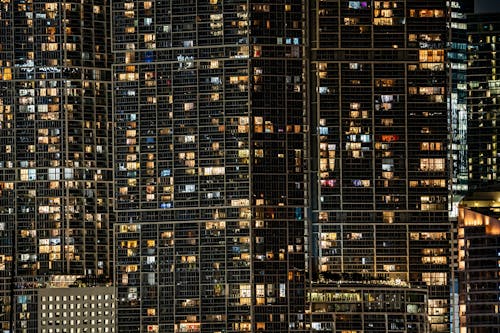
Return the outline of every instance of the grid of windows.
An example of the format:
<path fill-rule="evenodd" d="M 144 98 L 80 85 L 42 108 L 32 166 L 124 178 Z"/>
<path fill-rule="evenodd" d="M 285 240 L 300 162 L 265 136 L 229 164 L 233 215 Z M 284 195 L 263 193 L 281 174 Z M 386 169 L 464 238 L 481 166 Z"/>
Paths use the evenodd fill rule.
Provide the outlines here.
<path fill-rule="evenodd" d="M 427 320 L 427 293 L 425 289 L 411 288 L 403 283 L 392 284 L 382 281 L 368 281 L 356 283 L 344 281 L 341 286 L 332 281 L 325 281 L 314 283 L 307 295 L 308 303 L 311 307 L 311 332 L 321 332 L 325 331 L 339 333 L 348 331 L 367 332 L 388 332 L 392 331 L 417 332 L 429 332 L 429 324 Z"/>
<path fill-rule="evenodd" d="M 450 6 L 451 8 L 451 22 L 450 26 L 451 40 L 451 47 L 447 54 L 447 58 L 451 69 L 449 99 L 450 97 L 449 116 L 451 124 L 451 141 L 450 160 L 452 160 L 452 175 L 454 198 L 452 209 L 450 213 L 452 217 L 456 217 L 458 212 L 457 208 L 458 200 L 468 189 L 468 177 L 467 144 L 467 82 L 466 78 L 467 70 L 467 42 L 465 6 L 463 2 L 459 1 L 452 1 Z"/>
<path fill-rule="evenodd" d="M 500 295 L 498 284 L 500 251 L 499 250 L 499 236 L 500 224 L 498 212 L 498 200 L 499 190 L 498 186 L 490 186 L 466 195 L 459 205 L 458 232 L 458 270 L 460 286 L 459 291 L 459 303 L 460 329 L 475 332 L 483 330 L 495 331 L 500 328 L 496 309 Z"/>
<path fill-rule="evenodd" d="M 358 273 L 365 276 L 422 283 L 426 274 L 447 273 L 449 252 L 448 191 L 447 139 L 448 131 L 446 97 L 445 47 L 447 38 L 445 2 L 441 1 L 312 1 L 310 18 L 313 29 L 310 33 L 311 58 L 310 69 L 311 85 L 311 122 L 317 125 L 312 134 L 313 158 L 312 162 L 318 185 L 313 196 L 317 200 L 314 218 L 315 238 L 319 243 L 313 257 L 319 273 Z M 448 331 L 448 286 L 440 284 L 430 287 L 429 313 L 432 331 Z M 444 238 L 439 241 L 430 241 L 423 237 L 410 238 L 408 234 L 437 233 Z"/>
<path fill-rule="evenodd" d="M 119 298 L 118 325 L 120 333 L 140 330 L 190 332 L 206 331 L 257 331 L 278 332 L 304 329 L 305 243 L 304 237 L 306 182 L 306 166 L 303 61 L 302 0 L 257 3 L 245 1 L 189 1 L 170 0 L 161 2 L 141 1 L 113 1 L 114 64 L 115 184 L 117 221 L 116 232 L 116 269 Z"/>
<path fill-rule="evenodd" d="M 53 333 L 64 332 L 73 333 L 94 332 L 110 333 L 115 332 L 115 294 L 114 287 L 94 287 L 90 288 L 49 288 L 39 290 L 38 297 L 38 321 L 39 325 L 38 332 L 45 333 Z"/>
<path fill-rule="evenodd" d="M 111 179 L 110 122 L 110 54 L 107 1 L 14 1 L 2 0 L 0 4 L 1 21 L 0 28 L 0 248 L 0 282 L 2 291 L 7 292 L 13 288 L 14 292 L 1 295 L 5 315 L 0 319 L 3 330 L 16 330 L 35 331 L 37 326 L 35 289 L 45 286 L 53 275 L 76 275 L 111 276 L 110 244 L 111 238 L 109 225 L 111 217 L 109 199 L 112 195 Z M 17 327 L 9 327 L 11 320 Z"/>
<path fill-rule="evenodd" d="M 0 0 L 0 98 L 0 306 L 7 316 L 0 319 L 3 329 L 12 330 L 7 318 L 26 331 L 36 330 L 37 294 L 56 275 L 116 277 L 119 332 L 275 331 L 305 331 L 305 283 L 309 206 L 314 216 L 311 273 L 349 273 L 430 286 L 428 309 L 432 331 L 447 331 L 449 289 L 445 281 L 449 268 L 448 177 L 445 51 L 446 40 L 445 3 L 439 0 L 347 1 L 280 0 L 269 2 L 206 0 L 182 0 L 67 1 L 61 2 Z"/>
<path fill-rule="evenodd" d="M 468 18 L 467 41 L 469 46 L 467 54 L 469 64 L 467 68 L 468 108 L 468 151 L 469 173 L 469 185 L 474 188 L 494 183 L 498 180 L 497 161 L 498 163 L 496 110 L 498 109 L 498 97 L 500 93 L 500 82 L 497 78 L 496 48 L 499 42 L 498 34 L 500 23 L 497 16 L 493 15 L 469 14 Z"/>

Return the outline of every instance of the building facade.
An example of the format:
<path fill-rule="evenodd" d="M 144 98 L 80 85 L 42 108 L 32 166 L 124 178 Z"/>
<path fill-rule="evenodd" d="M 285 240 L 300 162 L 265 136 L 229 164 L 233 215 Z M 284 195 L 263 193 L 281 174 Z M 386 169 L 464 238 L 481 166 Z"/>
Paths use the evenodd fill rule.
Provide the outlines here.
<path fill-rule="evenodd" d="M 473 190 L 460 201 L 458 225 L 458 263 L 460 332 L 490 332 L 500 330 L 498 310 L 498 258 L 499 230 L 498 211 L 499 207 L 498 168 L 497 138 L 498 134 L 497 120 L 500 81 L 497 76 L 498 67 L 496 54 L 499 41 L 500 23 L 500 10 L 489 1 L 467 1 L 467 49 L 468 65 L 467 69 L 468 145 L 469 188 Z"/>
<path fill-rule="evenodd" d="M 496 53 L 500 32 L 500 20 L 498 14 L 478 12 L 467 14 L 468 60 L 467 76 L 468 96 L 468 144 L 469 186 L 473 189 L 499 181 L 497 166 L 499 161 L 497 151 L 497 137 L 499 133 L 496 121 L 499 108 L 500 81 L 497 76 L 498 65 L 496 61 Z"/>
<path fill-rule="evenodd" d="M 413 286 L 411 290 L 378 287 L 368 292 L 401 299 L 415 291 L 419 310 L 414 317 L 385 317 L 389 331 L 409 322 L 415 330 L 428 330 L 421 309 L 426 309 L 431 332 L 449 331 L 450 225 L 448 218 L 450 178 L 448 147 L 449 127 L 458 129 L 458 153 L 463 147 L 461 76 L 450 85 L 446 66 L 449 8 L 443 0 L 344 1 L 290 0 L 259 2 L 244 0 L 78 1 L 0 0 L 0 300 L 2 329 L 8 333 L 57 329 L 57 319 L 40 326 L 47 289 L 55 279 L 103 282 L 113 279 L 116 290 L 116 332 L 293 332 L 313 330 L 306 304 L 306 279 L 317 279 L 320 274 L 354 274 L 365 279 Z M 457 93 L 449 98 L 459 120 L 452 125 L 448 118 L 447 95 Z M 329 327 L 327 321 L 319 318 L 320 328 Z M 373 322 L 382 326 L 379 312 Z"/>
<path fill-rule="evenodd" d="M 303 40 L 304 2 L 300 0 L 264 2 L 205 0 L 207 1 L 166 0 L 162 1 L 114 1 L 112 5 L 114 72 L 114 173 L 116 198 L 115 255 L 119 332 L 240 332 L 251 331 L 284 332 L 304 329 L 305 275 L 307 168 L 306 134 L 308 127 L 304 105 Z"/>
<path fill-rule="evenodd" d="M 111 213 L 111 152 L 108 148 L 111 136 L 110 117 L 111 98 L 109 92 L 111 82 L 108 7 L 107 1 L 1 1 L 0 44 L 0 269 L 1 326 L 4 332 L 37 332 L 37 289 L 45 287 L 53 275 L 90 276 L 110 279 L 112 273 L 110 251 L 111 238 L 109 224 Z"/>
<path fill-rule="evenodd" d="M 467 30 L 466 15 L 467 7 L 465 1 L 451 1 L 448 8 L 450 20 L 449 33 L 449 48 L 447 54 L 448 84 L 449 84 L 448 97 L 448 104 L 450 128 L 450 140 L 451 142 L 450 157 L 453 199 L 451 202 L 451 217 L 456 218 L 458 214 L 458 203 L 468 189 L 468 167 L 467 144 L 467 44 Z"/>
<path fill-rule="evenodd" d="M 500 330 L 500 317 L 498 305 L 500 294 L 498 283 L 500 274 L 499 262 L 500 250 L 500 203 L 500 188 L 497 186 L 487 187 L 467 195 L 460 203 L 458 242 L 459 265 L 458 270 L 460 279 L 460 332 L 467 333 L 494 332 Z"/>
<path fill-rule="evenodd" d="M 318 271 L 333 273 L 358 273 L 366 276 L 425 285 L 429 287 L 428 310 L 431 332 L 449 331 L 450 225 L 448 218 L 449 169 L 447 155 L 448 133 L 446 43 L 448 37 L 446 1 L 318 1 L 309 1 L 310 79 L 311 123 L 316 125 L 312 130 L 312 172 L 315 191 L 313 195 L 313 247 L 311 251 Z"/>
<path fill-rule="evenodd" d="M 43 333 L 55 333 L 59 332 L 76 333 L 81 333 L 85 332 L 94 333 L 110 333 L 115 332 L 115 290 L 114 286 L 103 286 L 99 285 L 89 286 L 79 286 L 75 284 L 70 288 L 68 284 L 64 286 L 59 283 L 59 285 L 48 288 L 39 289 L 37 297 L 38 309 L 38 332 Z"/>
<path fill-rule="evenodd" d="M 308 293 L 307 303 L 310 311 L 310 332 L 407 332 L 424 333 L 429 332 L 429 325 L 427 313 L 427 288 L 413 288 L 400 281 L 396 282 L 380 281 L 355 281 L 350 276 L 347 280 L 339 279 L 335 281 L 329 280 L 324 280 L 320 282 L 313 282 L 312 286 Z"/>

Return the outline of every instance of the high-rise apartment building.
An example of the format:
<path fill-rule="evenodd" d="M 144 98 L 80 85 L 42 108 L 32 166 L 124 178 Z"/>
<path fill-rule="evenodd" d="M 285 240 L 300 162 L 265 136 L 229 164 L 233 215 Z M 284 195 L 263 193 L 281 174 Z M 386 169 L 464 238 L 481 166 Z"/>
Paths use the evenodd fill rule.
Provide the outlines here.
<path fill-rule="evenodd" d="M 304 82 L 303 36 L 304 2 L 300 0 L 285 0 L 269 2 L 206 0 L 113 1 L 112 3 L 114 68 L 114 183 L 116 198 L 115 255 L 118 332 L 242 332 L 249 331 L 284 332 L 304 329 L 306 223 L 307 171 L 307 130 Z"/>
<path fill-rule="evenodd" d="M 0 0 L 0 304 L 2 329 L 7 332 L 99 330 L 99 319 L 112 331 L 114 322 L 107 315 L 116 314 L 115 332 L 295 332 L 334 327 L 337 331 L 362 329 L 422 331 L 449 331 L 450 227 L 448 220 L 450 173 L 448 158 L 449 128 L 464 129 L 448 120 L 447 98 L 450 87 L 446 65 L 449 8 L 444 0 L 345 1 L 341 0 L 280 0 L 261 2 L 242 0 L 160 0 L 80 1 Z M 306 280 L 319 274 L 357 277 L 345 285 L 315 285 L 309 289 L 310 306 L 306 306 Z M 89 291 L 88 307 L 81 297 L 87 293 L 71 287 L 102 286 L 112 275 L 115 289 L 105 287 L 105 299 Z M 363 306 L 353 317 L 339 313 L 332 303 L 341 300 L 343 310 Z M 84 326 L 69 327 L 56 317 L 72 314 Z M 71 311 L 70 305 L 88 308 L 103 306 L 94 319 L 85 320 L 94 310 Z M 456 114 L 461 117 L 461 81 L 457 78 Z M 51 308 L 49 288 L 64 286 L 68 290 L 58 290 Z M 335 313 L 331 323 L 320 311 Z M 368 318 L 356 323 L 348 318 Z"/>
<path fill-rule="evenodd" d="M 429 290 L 428 311 L 431 331 L 449 331 L 450 225 L 448 215 L 449 169 L 447 155 L 448 134 L 447 87 L 445 61 L 447 33 L 447 9 L 445 1 L 407 1 L 311 1 L 309 14 L 310 61 L 312 144 L 312 173 L 317 179 L 311 182 L 318 185 L 313 195 L 313 229 L 315 265 L 320 273 L 352 273 L 395 281 L 404 281 L 416 285 L 427 285 Z"/>
<path fill-rule="evenodd" d="M 498 309 L 498 301 L 500 297 L 500 291 L 498 285 L 500 273 L 499 261 L 500 251 L 500 209 L 499 205 L 500 193 L 498 185 L 482 188 L 466 196 L 460 203 L 458 242 L 458 253 L 459 263 L 458 270 L 460 278 L 460 331 L 469 333 L 490 332 L 500 331 L 500 317 Z"/>
<path fill-rule="evenodd" d="M 450 220 L 452 224 L 452 233 L 456 234 L 458 211 L 459 202 L 468 191 L 468 167 L 467 144 L 467 82 L 466 78 L 467 70 L 467 30 L 466 15 L 470 2 L 462 0 L 448 2 L 449 24 L 448 33 L 449 38 L 447 56 L 448 84 L 448 105 L 450 138 L 448 155 L 450 168 L 451 188 L 449 205 L 450 211 Z M 459 320 L 458 315 L 459 311 L 458 304 L 458 277 L 453 272 L 456 268 L 456 251 L 452 255 L 450 286 L 452 291 L 450 312 L 451 332 L 458 330 Z M 452 248 L 456 249 L 456 235 L 452 240 Z"/>
<path fill-rule="evenodd" d="M 497 115 L 499 107 L 500 81 L 497 74 L 500 65 L 496 62 L 497 56 L 496 52 L 500 42 L 500 23 L 499 10 L 491 11 L 484 11 L 479 2 L 476 6 L 476 11 L 467 14 L 468 62 L 467 74 L 468 96 L 468 142 L 469 186 L 474 188 L 498 182 L 499 178 L 497 167 L 499 160 L 497 149 L 499 129 L 497 125 Z"/>
<path fill-rule="evenodd" d="M 109 224 L 111 213 L 111 152 L 108 148 L 111 138 L 110 114 L 111 100 L 109 92 L 111 82 L 108 7 L 107 1 L 47 1 L 27 0 L 17 1 L 1 0 L 0 5 L 0 294 L 0 324 L 3 332 L 37 332 L 37 294 L 39 289 L 49 287 L 57 280 L 74 280 L 91 276 L 95 281 L 109 279 L 112 275 L 110 252 L 111 238 Z"/>
<path fill-rule="evenodd" d="M 467 42 L 466 1 L 450 1 L 448 10 L 450 15 L 449 29 L 448 33 L 449 39 L 447 57 L 448 81 L 448 103 L 450 130 L 450 159 L 453 199 L 451 202 L 451 217 L 456 218 L 458 211 L 458 203 L 468 189 L 467 127 Z"/>
<path fill-rule="evenodd" d="M 38 305 L 38 328 L 37 332 L 43 333 L 58 332 L 78 333 L 89 332 L 96 332 L 111 333 L 116 332 L 115 317 L 115 288 L 111 285 L 106 286 L 94 286 L 90 288 L 75 288 L 61 287 L 43 288 L 38 290 L 38 297 L 37 301 Z"/>
<path fill-rule="evenodd" d="M 493 1 L 467 1 L 467 54 L 468 58 L 467 77 L 467 86 L 468 128 L 467 132 L 468 152 L 469 188 L 474 189 L 460 203 L 458 231 L 458 259 L 460 332 L 491 332 L 500 330 L 500 322 L 498 312 L 498 281 L 499 272 L 498 260 L 499 250 L 498 180 L 498 137 L 497 116 L 499 107 L 500 81 L 497 75 L 499 67 L 496 61 L 500 35 L 500 11 Z"/>

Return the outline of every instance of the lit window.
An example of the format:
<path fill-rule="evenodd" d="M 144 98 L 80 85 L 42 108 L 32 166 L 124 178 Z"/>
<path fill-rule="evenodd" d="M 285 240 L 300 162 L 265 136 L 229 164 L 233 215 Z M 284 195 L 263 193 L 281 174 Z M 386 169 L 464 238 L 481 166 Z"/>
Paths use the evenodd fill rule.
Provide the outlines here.
<path fill-rule="evenodd" d="M 444 60 L 444 50 L 419 50 L 419 61 L 422 62 L 443 62 Z"/>
<path fill-rule="evenodd" d="M 395 212 L 388 211 L 384 211 L 383 214 L 383 222 L 386 223 L 393 223 L 395 218 Z"/>
<path fill-rule="evenodd" d="M 191 103 L 184 103 L 184 111 L 190 111 L 194 109 L 194 103 L 190 102 Z"/>
<path fill-rule="evenodd" d="M 383 270 L 388 272 L 395 271 L 396 271 L 396 266 L 394 265 L 383 265 Z"/>
<path fill-rule="evenodd" d="M 392 17 L 377 17 L 379 18 L 374 18 L 373 21 L 374 25 L 394 25 L 394 21 Z"/>
<path fill-rule="evenodd" d="M 196 186 L 193 184 L 190 184 L 186 185 L 182 185 L 180 189 L 181 193 L 190 193 L 195 192 Z"/>
<path fill-rule="evenodd" d="M 3 75 L 0 75 L 0 79 L 7 80 L 12 80 L 12 73 L 11 68 L 4 68 L 3 71 Z"/>
<path fill-rule="evenodd" d="M 443 158 L 421 158 L 420 161 L 420 170 L 425 171 L 435 171 L 440 172 L 445 170 L 445 159 Z"/>
<path fill-rule="evenodd" d="M 421 142 L 420 146 L 420 150 L 425 151 L 429 151 L 427 150 L 434 151 L 438 151 L 442 149 L 442 144 L 439 142 Z"/>

